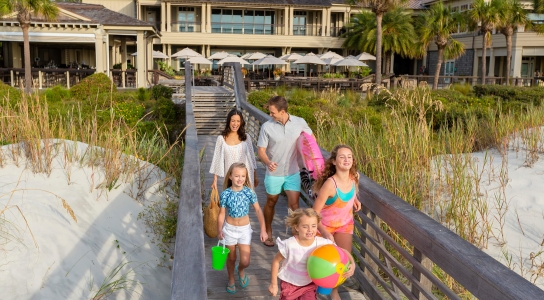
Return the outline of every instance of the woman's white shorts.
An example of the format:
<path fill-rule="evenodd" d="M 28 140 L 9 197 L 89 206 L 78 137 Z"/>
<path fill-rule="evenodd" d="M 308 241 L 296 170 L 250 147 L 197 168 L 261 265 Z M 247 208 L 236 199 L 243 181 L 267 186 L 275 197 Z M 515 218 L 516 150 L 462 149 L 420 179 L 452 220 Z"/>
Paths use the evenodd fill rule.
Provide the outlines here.
<path fill-rule="evenodd" d="M 223 245 L 230 246 L 238 244 L 251 245 L 251 239 L 253 230 L 251 229 L 251 225 L 249 224 L 242 226 L 237 226 L 229 224 L 225 221 L 223 228 L 224 239 L 222 241 Z"/>

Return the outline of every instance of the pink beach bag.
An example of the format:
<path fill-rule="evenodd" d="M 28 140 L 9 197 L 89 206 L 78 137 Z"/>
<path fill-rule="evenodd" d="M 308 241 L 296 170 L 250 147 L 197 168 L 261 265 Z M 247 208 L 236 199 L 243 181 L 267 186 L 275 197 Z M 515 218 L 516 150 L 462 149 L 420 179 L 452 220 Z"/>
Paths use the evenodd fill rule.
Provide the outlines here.
<path fill-rule="evenodd" d="M 319 147 L 314 137 L 306 132 L 302 132 L 298 140 L 298 149 L 305 167 L 309 171 L 310 171 L 314 180 L 316 180 L 323 171 L 324 169 L 324 159 L 322 155 Z"/>

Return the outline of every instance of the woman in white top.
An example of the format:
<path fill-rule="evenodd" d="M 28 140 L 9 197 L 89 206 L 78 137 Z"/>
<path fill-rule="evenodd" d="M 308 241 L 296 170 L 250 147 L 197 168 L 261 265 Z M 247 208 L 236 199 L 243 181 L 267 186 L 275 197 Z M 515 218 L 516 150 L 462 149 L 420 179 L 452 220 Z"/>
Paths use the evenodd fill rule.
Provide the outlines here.
<path fill-rule="evenodd" d="M 240 162 L 244 163 L 247 167 L 251 185 L 255 188 L 259 183 L 256 171 L 256 161 L 253 146 L 250 135 L 245 133 L 245 122 L 241 112 L 235 108 L 229 112 L 225 126 L 225 128 L 221 134 L 217 139 L 213 158 L 210 169 L 210 173 L 214 174 L 214 179 L 212 185 L 212 189 L 217 189 L 217 181 L 218 177 L 224 177 L 226 172 L 233 163 Z"/>

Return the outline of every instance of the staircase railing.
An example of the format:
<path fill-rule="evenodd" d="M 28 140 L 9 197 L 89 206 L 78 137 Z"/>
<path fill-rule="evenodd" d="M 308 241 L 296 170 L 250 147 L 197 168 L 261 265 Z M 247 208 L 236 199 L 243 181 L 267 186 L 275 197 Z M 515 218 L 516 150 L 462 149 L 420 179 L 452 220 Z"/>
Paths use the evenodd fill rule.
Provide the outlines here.
<path fill-rule="evenodd" d="M 362 291 L 371 299 L 440 299 L 444 297 L 451 299 L 461 299 L 458 295 L 464 288 L 479 299 L 544 299 L 544 291 L 534 285 L 428 216 L 367 177 L 361 174 L 358 195 L 363 205 L 363 210 L 355 214 L 356 229 L 352 251 L 358 263 L 354 277 L 361 287 Z M 232 86 L 237 94 L 238 108 L 243 112 L 246 123 L 246 131 L 252 135 L 253 141 L 257 141 L 260 126 L 269 119 L 267 115 L 247 102 L 240 67 L 237 63 L 232 66 L 234 73 Z M 456 283 L 446 284 L 434 274 L 438 272 L 442 272 L 452 277 Z M 306 197 L 308 204 L 312 205 L 311 197 Z M 322 150 L 324 156 L 329 158 L 330 154 Z M 223 78 L 232 78 L 230 74 Z M 435 264 L 440 270 L 433 268 Z"/>
<path fill-rule="evenodd" d="M 178 210 L 178 215 L 173 267 L 172 271 L 171 300 L 185 299 L 190 300 L 198 299 L 207 300 L 207 283 L 205 273 L 204 237 L 203 228 L 202 201 L 201 195 L 199 150 L 197 146 L 198 140 L 191 98 L 191 72 L 187 72 L 185 77 L 186 115 L 186 124 L 184 161 L 180 191 L 180 200 Z M 186 62 L 186 70 L 190 70 L 190 62 Z"/>

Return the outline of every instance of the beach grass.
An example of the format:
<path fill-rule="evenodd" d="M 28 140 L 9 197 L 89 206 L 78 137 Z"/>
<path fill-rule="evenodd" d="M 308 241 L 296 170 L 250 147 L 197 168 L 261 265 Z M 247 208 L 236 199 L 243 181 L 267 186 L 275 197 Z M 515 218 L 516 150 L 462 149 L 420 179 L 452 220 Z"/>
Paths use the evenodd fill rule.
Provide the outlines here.
<path fill-rule="evenodd" d="M 0 153 L 0 168 L 9 162 L 38 174 L 51 175 L 54 159 L 60 159 L 68 185 L 74 183 L 71 175 L 74 170 L 85 167 L 92 168 L 90 192 L 97 191 L 99 196 L 106 195 L 123 184 L 128 184 L 132 187 L 126 194 L 150 209 L 158 209 L 158 218 L 143 221 L 145 225 L 157 227 L 157 239 L 165 241 L 164 249 L 171 247 L 177 220 L 177 202 L 183 164 L 182 128 L 172 139 L 172 129 L 179 125 L 155 116 L 156 100 L 139 99 L 136 93 L 123 93 L 111 91 L 82 99 L 77 99 L 62 89 L 29 95 L 0 83 L 0 145 L 7 145 Z M 92 299 L 102 299 L 119 290 L 132 288 L 139 283 L 122 270 L 126 269 L 127 264 L 120 264 L 110 272 Z M 19 228 L 4 217 L 7 210 L 18 211 L 24 219 L 24 212 L 15 206 L 9 206 L 9 200 L 0 204 L 0 248 L 12 242 L 22 242 L 21 232 L 33 232 L 28 228 Z M 66 199 L 59 199 L 67 217 L 77 222 L 77 216 Z M 163 194 L 161 203 L 145 203 L 147 192 Z M 174 112 L 172 107 L 161 108 L 171 119 Z M 56 98 L 55 93 L 64 95 Z M 5 199 L 10 195 L 2 195 Z"/>
<path fill-rule="evenodd" d="M 415 207 L 424 212 L 480 249 L 487 249 L 490 241 L 504 245 L 505 213 L 512 209 L 505 191 L 508 181 L 507 151 L 513 149 L 523 156 L 527 166 L 531 166 L 538 160 L 543 148 L 541 127 L 544 123 L 544 108 L 537 103 L 508 100 L 493 96 L 475 96 L 467 86 L 457 86 L 451 90 L 431 91 L 425 87 L 413 90 L 399 89 L 392 92 L 386 91 L 368 98 L 360 94 L 350 94 L 332 90 L 319 92 L 308 90 L 265 90 L 249 94 L 248 101 L 264 110 L 262 104 L 273 94 L 286 96 L 289 102 L 289 113 L 304 117 L 312 128 L 321 147 L 330 151 L 335 145 L 346 144 L 352 147 L 361 172 Z M 463 298 L 471 298 L 470 294 L 435 265 L 433 273 Z M 496 168 L 491 155 L 485 155 L 483 164 L 478 164 L 470 154 L 477 151 L 490 151 L 494 149 L 503 154 L 501 163 Z M 538 276 L 542 277 L 541 264 L 534 262 L 530 268 L 527 263 L 522 273 L 531 274 L 525 278 L 535 281 Z M 387 232 L 401 245 L 409 244 L 390 228 L 382 223 L 382 228 Z M 493 195 L 483 194 L 482 185 L 498 182 Z M 519 270 L 521 263 L 510 263 L 509 267 Z M 491 206 L 487 200 L 488 196 L 495 199 Z M 525 260 L 520 254 L 519 261 Z"/>

